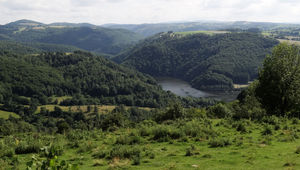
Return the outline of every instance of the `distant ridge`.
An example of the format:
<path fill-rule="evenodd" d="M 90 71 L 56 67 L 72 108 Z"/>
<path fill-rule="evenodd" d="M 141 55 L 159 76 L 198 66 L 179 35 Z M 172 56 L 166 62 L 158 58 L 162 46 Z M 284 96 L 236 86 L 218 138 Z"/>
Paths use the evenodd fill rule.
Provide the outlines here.
<path fill-rule="evenodd" d="M 126 48 L 136 43 L 144 37 L 138 34 L 128 30 L 124 29 L 107 28 L 87 23 L 69 23 L 65 22 L 48 24 L 24 19 L 13 22 L 9 23 L 5 25 L 0 26 L 0 40 L 12 41 L 16 42 L 25 43 L 37 43 L 63 45 L 71 46 L 92 52 L 107 55 L 113 55 L 117 54 Z"/>

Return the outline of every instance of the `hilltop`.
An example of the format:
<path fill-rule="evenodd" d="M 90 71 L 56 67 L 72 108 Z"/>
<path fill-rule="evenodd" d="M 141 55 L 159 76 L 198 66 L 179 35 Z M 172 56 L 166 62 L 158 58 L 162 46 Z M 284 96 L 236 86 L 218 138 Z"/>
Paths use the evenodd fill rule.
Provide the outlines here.
<path fill-rule="evenodd" d="M 123 29 L 114 29 L 106 28 L 85 23 L 80 24 L 66 23 L 61 23 L 45 24 L 34 21 L 26 20 L 20 20 L 4 25 L 0 26 L 0 40 L 14 41 L 21 43 L 34 43 L 55 44 L 72 46 L 78 48 L 92 52 L 101 53 L 112 55 L 116 54 L 123 50 L 127 47 L 134 44 L 142 38 L 142 36 L 130 31 Z"/>

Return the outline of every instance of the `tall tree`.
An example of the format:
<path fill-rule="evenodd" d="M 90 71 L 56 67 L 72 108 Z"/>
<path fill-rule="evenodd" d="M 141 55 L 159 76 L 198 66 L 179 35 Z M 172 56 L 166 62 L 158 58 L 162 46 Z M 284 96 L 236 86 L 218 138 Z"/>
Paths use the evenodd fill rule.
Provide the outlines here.
<path fill-rule="evenodd" d="M 300 48 L 296 46 L 284 43 L 279 45 L 274 48 L 271 55 L 267 56 L 264 62 L 263 67 L 259 74 L 259 84 L 256 90 L 256 93 L 260 100 L 263 105 L 266 109 L 269 114 L 283 115 L 290 114 L 294 114 L 300 112 L 300 52 Z"/>

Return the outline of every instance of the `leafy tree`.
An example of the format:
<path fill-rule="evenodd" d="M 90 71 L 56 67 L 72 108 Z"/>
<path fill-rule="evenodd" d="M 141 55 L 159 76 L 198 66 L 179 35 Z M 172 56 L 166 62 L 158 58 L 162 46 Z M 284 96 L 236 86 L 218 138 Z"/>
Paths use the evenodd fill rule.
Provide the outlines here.
<path fill-rule="evenodd" d="M 259 74 L 259 84 L 256 90 L 256 93 L 260 100 L 260 101 L 267 110 L 268 114 L 283 115 L 296 113 L 300 111 L 300 52 L 300 48 L 296 46 L 283 43 L 279 45 L 274 48 L 272 54 L 267 57 L 264 62 L 263 67 Z"/>

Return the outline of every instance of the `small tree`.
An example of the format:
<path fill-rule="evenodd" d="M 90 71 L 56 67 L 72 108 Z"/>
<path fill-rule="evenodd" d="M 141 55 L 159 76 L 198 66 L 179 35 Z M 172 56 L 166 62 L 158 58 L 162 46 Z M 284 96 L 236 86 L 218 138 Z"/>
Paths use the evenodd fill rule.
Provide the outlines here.
<path fill-rule="evenodd" d="M 300 111 L 300 58 L 299 47 L 293 45 L 289 45 L 284 43 L 279 45 L 274 48 L 271 55 L 266 58 L 263 65 L 263 69 L 260 71 L 258 80 L 260 81 L 256 90 L 256 94 L 260 101 L 266 109 L 268 114 L 283 115 L 291 113 L 296 113 Z"/>

